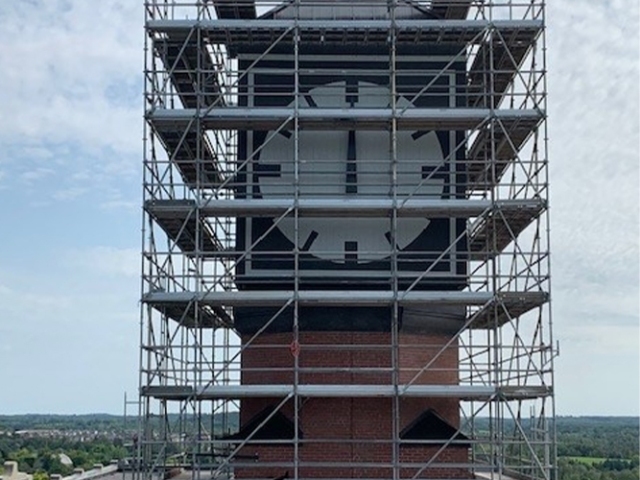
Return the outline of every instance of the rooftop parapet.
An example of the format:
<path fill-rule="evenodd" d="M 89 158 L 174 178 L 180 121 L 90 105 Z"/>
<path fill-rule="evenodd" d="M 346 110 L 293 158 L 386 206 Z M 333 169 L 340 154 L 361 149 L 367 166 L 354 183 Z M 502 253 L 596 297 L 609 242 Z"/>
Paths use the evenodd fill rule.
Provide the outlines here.
<path fill-rule="evenodd" d="M 6 461 L 4 464 L 4 472 L 2 476 L 0 476 L 0 480 L 32 480 L 32 475 L 19 471 L 18 467 L 18 463 L 14 461 Z"/>

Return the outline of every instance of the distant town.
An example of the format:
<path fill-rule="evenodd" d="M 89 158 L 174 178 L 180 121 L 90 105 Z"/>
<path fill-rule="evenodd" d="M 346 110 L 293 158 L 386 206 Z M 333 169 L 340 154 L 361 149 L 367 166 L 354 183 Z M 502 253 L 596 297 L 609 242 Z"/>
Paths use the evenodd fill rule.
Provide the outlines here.
<path fill-rule="evenodd" d="M 0 416 L 0 460 L 5 468 L 0 480 L 108 480 L 123 469 L 131 468 L 138 425 L 133 417 L 98 414 L 94 415 L 30 415 Z M 639 451 L 640 421 L 639 417 L 557 417 L 559 480 L 637 480 L 639 476 Z M 218 427 L 216 418 L 208 418 L 208 424 L 214 426 L 214 435 L 223 433 Z M 232 429 L 237 427 L 237 417 L 233 416 Z M 180 455 L 177 449 L 172 454 Z"/>
<path fill-rule="evenodd" d="M 76 430 L 54 429 L 24 429 L 15 431 L 7 430 L 0 430 L 0 436 L 5 435 L 9 437 L 20 437 L 26 439 L 33 439 L 37 438 L 44 439 L 66 439 L 77 442 L 87 442 L 99 440 L 106 440 L 113 441 L 123 438 L 123 430 L 99 431 L 101 430 Z"/>

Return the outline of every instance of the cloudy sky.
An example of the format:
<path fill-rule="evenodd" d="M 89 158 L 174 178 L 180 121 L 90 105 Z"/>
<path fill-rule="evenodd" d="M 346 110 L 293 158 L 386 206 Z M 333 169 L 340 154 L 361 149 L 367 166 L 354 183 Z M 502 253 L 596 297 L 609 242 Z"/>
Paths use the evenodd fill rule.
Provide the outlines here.
<path fill-rule="evenodd" d="M 46 413 L 121 412 L 123 392 L 137 393 L 141 165 L 143 26 L 142 0 L 24 0 L 0 2 L 0 247 L 0 413 Z M 559 414 L 639 414 L 639 190 L 639 71 L 638 6 L 636 0 L 553 0 L 548 6 L 549 92 L 554 324 L 562 353 L 556 364 L 557 404 Z"/>

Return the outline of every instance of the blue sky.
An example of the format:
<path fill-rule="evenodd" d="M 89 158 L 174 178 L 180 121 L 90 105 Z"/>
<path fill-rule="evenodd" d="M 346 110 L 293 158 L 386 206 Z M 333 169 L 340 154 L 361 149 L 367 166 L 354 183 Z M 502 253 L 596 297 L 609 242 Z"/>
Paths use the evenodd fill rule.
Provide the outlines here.
<path fill-rule="evenodd" d="M 124 391 L 133 396 L 137 390 L 141 201 L 143 13 L 141 0 L 27 0 L 0 3 L 0 274 L 0 381 L 3 387 L 0 413 L 48 413 L 121 412 Z M 556 363 L 557 406 L 559 414 L 639 414 L 639 190 L 639 55 L 637 2 L 626 0 L 555 0 L 548 5 L 549 88 L 553 305 L 555 333 L 562 352 Z"/>

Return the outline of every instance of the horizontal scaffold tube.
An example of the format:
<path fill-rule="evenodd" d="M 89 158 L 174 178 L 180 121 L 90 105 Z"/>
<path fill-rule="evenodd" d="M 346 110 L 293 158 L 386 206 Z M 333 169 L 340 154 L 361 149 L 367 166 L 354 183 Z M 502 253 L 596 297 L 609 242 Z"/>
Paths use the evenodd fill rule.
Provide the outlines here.
<path fill-rule="evenodd" d="M 392 385 L 318 385 L 304 384 L 295 386 L 286 384 L 276 385 L 218 385 L 202 387 L 178 386 L 149 386 L 143 389 L 143 395 L 158 398 L 181 400 L 190 398 L 207 399 L 228 399 L 254 397 L 283 397 L 296 393 L 301 396 L 329 398 L 336 397 L 348 398 L 363 397 L 392 397 L 397 395 L 407 397 L 436 397 L 470 399 L 499 399 L 508 400 L 532 398 L 549 395 L 551 391 L 550 387 L 544 386 L 507 386 L 503 387 L 462 385 L 398 385 L 397 389 Z"/>
<path fill-rule="evenodd" d="M 147 293 L 143 297 L 144 302 L 157 306 L 165 304 L 187 304 L 194 301 L 213 306 L 282 306 L 295 297 L 300 305 L 315 306 L 387 306 L 396 301 L 401 305 L 424 305 L 422 304 L 481 306 L 493 301 L 501 301 L 508 305 L 515 305 L 527 303 L 545 303 L 548 294 L 541 292 L 508 292 L 496 294 L 488 292 L 428 291 L 401 291 L 396 295 L 391 291 L 318 291 L 304 290 L 296 293 L 292 291 L 251 291 L 173 292 L 156 291 Z"/>
<path fill-rule="evenodd" d="M 220 129 L 248 129 L 275 130 L 281 128 L 284 123 L 291 122 L 297 114 L 299 128 L 319 130 L 350 130 L 356 127 L 360 130 L 384 130 L 388 128 L 391 121 L 395 119 L 398 130 L 421 130 L 425 129 L 470 130 L 475 129 L 493 119 L 499 120 L 508 128 L 513 124 L 525 124 L 535 125 L 545 117 L 545 112 L 539 109 L 502 109 L 496 110 L 481 108 L 408 108 L 400 110 L 389 108 L 305 108 L 279 107 L 257 108 L 220 106 L 203 109 L 154 109 L 147 112 L 146 117 L 159 131 L 165 132 L 170 128 L 178 130 L 198 127 L 198 122 L 203 128 Z"/>
<path fill-rule="evenodd" d="M 421 199 L 415 198 L 401 199 L 360 198 L 314 199 L 305 198 L 296 200 L 284 199 L 258 199 L 208 200 L 197 204 L 191 201 L 150 201 L 145 204 L 146 210 L 163 218 L 185 218 L 197 209 L 202 217 L 231 217 L 235 216 L 266 217 L 275 217 L 297 209 L 300 216 L 309 217 L 388 217 L 395 210 L 400 217 L 455 217 L 462 218 L 477 217 L 490 210 L 507 212 L 537 211 L 544 206 L 543 201 L 538 199 L 526 200 L 501 200 L 493 202 L 489 200 L 435 199 Z"/>

